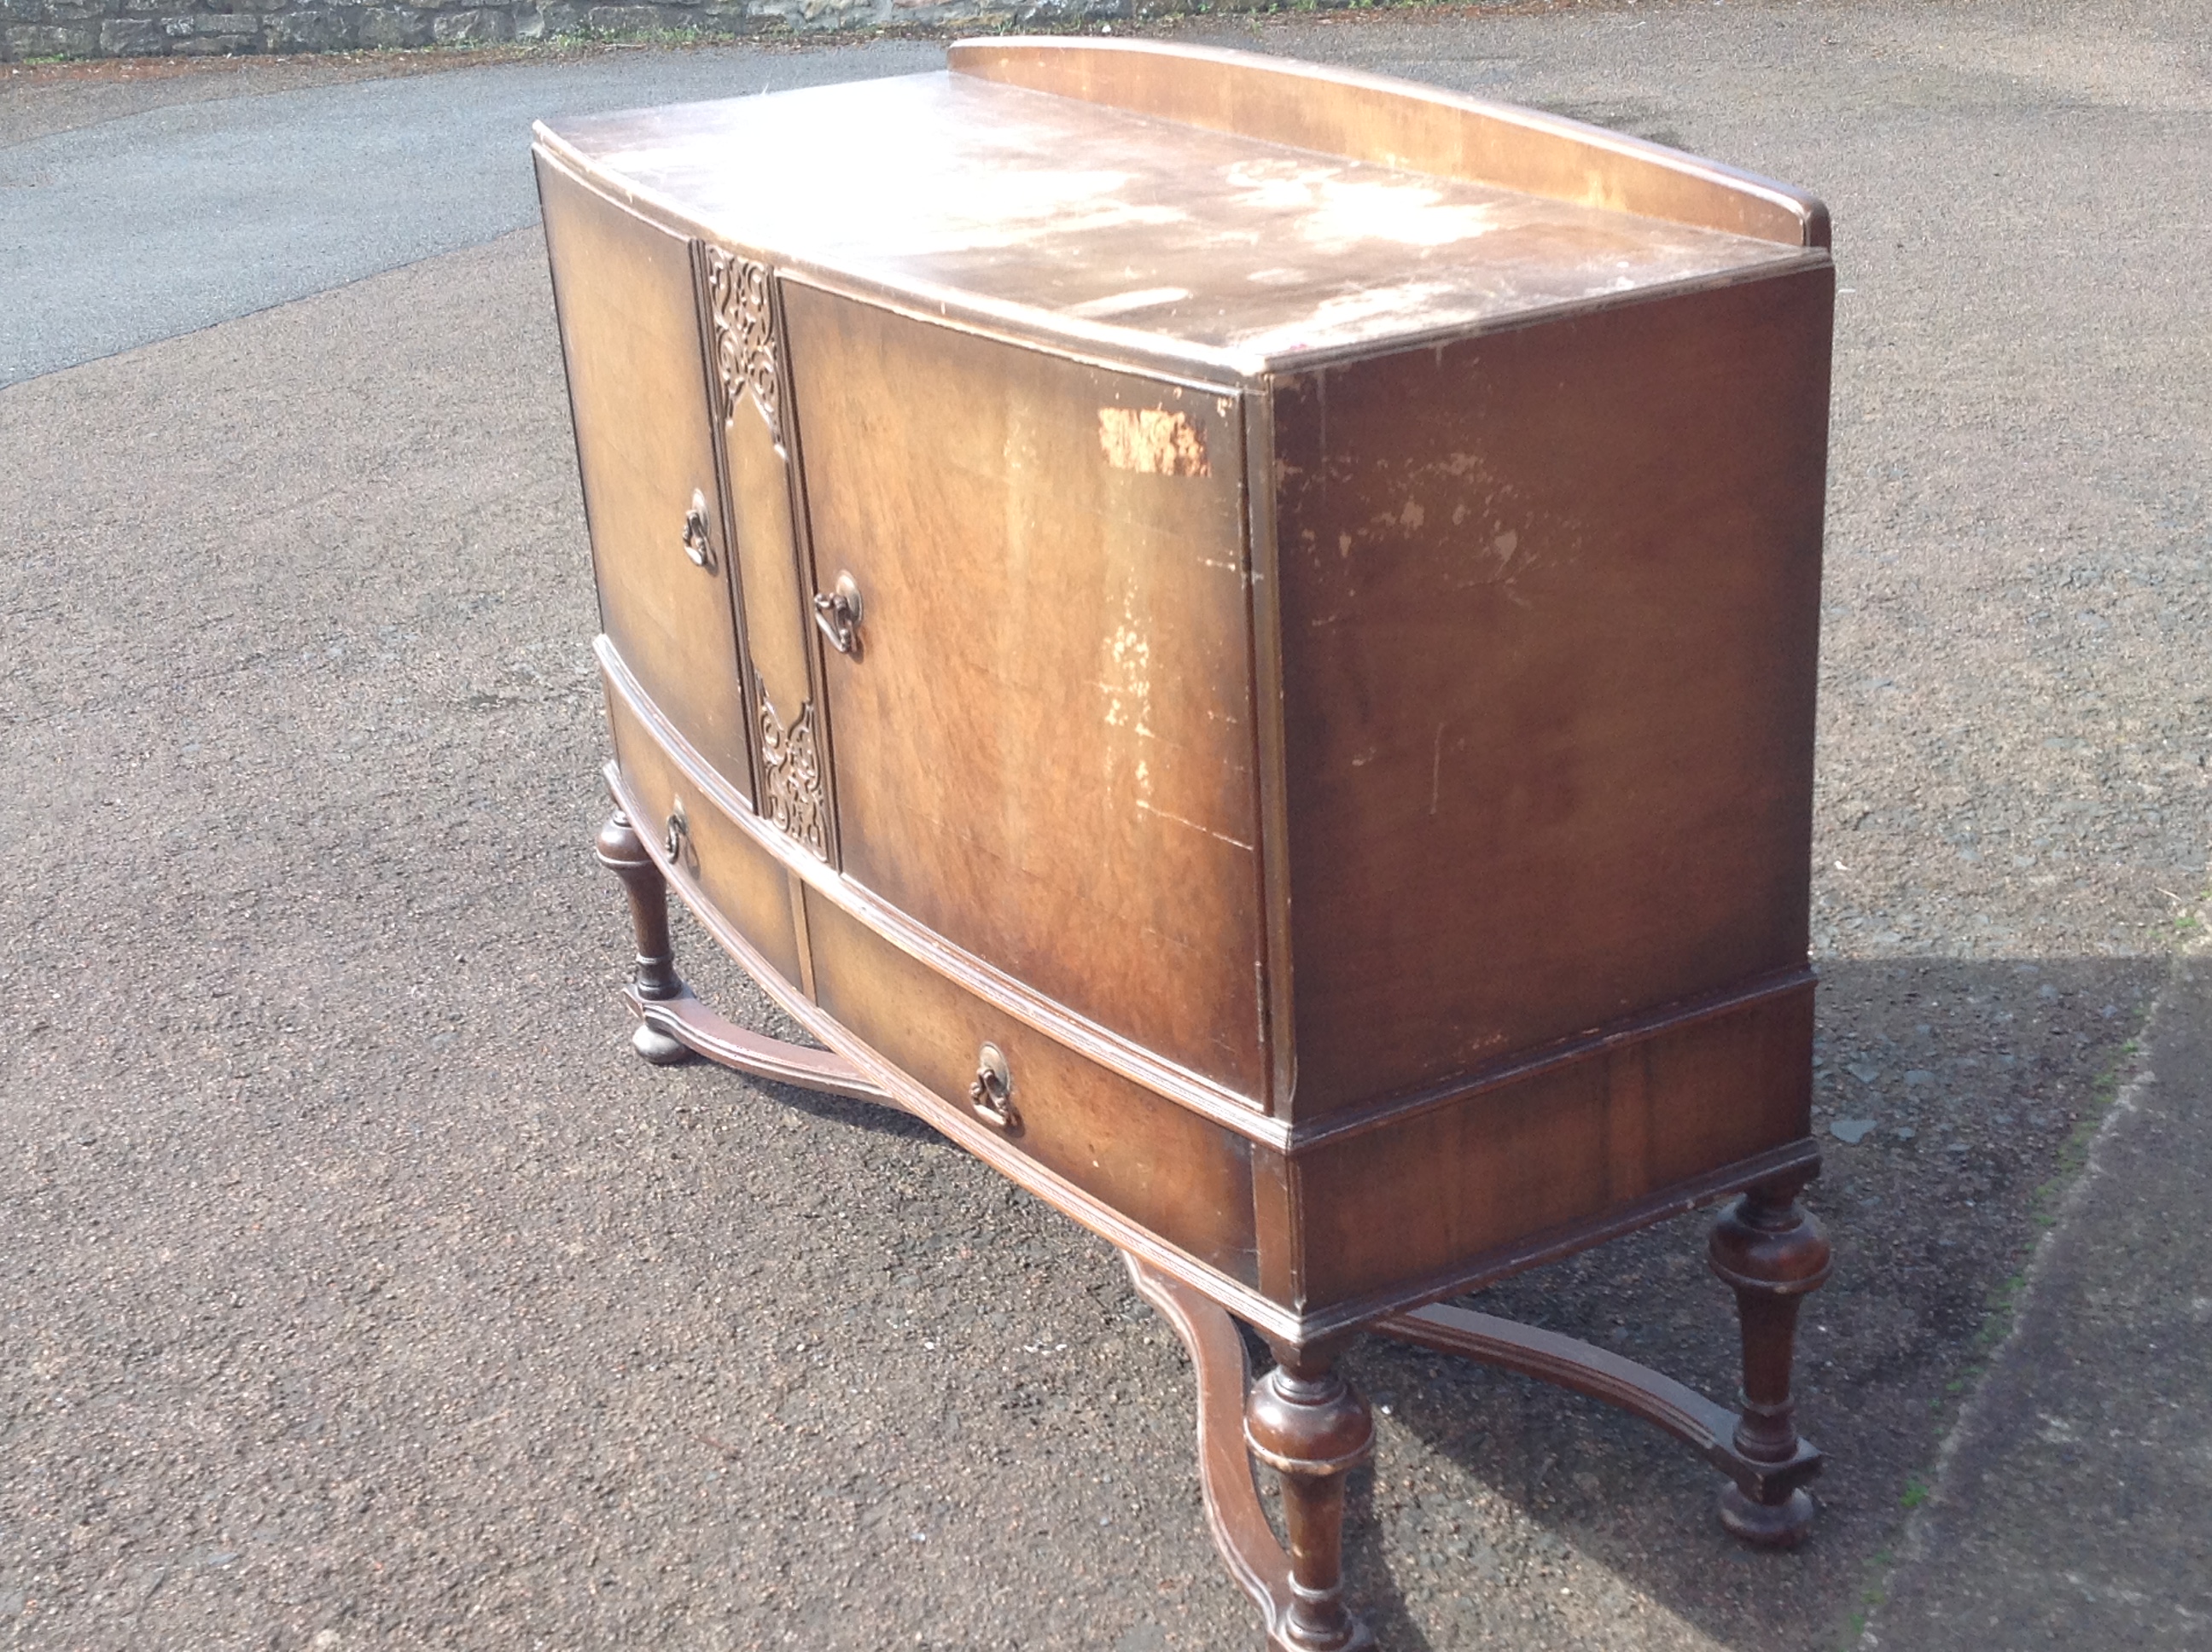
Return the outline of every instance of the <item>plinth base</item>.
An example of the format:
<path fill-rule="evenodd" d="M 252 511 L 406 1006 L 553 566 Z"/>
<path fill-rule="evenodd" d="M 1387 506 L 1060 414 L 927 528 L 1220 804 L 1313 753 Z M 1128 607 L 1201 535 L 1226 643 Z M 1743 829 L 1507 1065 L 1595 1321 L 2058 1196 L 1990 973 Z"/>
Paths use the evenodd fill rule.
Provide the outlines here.
<path fill-rule="evenodd" d="M 1279 1364 L 1255 1383 L 1236 1320 L 1213 1297 L 1132 1254 L 1124 1255 L 1137 1289 L 1171 1324 L 1193 1358 L 1198 1388 L 1197 1451 L 1208 1526 L 1230 1572 L 1261 1612 L 1271 1652 L 1370 1652 L 1373 1635 L 1342 1600 L 1341 1536 L 1345 1476 L 1368 1459 L 1374 1438 L 1366 1405 L 1341 1377 L 1336 1357 L 1361 1329 L 1533 1377 L 1598 1400 L 1656 1424 L 1698 1450 L 1730 1479 L 1719 1500 L 1723 1525 L 1741 1541 L 1764 1548 L 1792 1548 L 1809 1534 L 1814 1505 L 1802 1486 L 1820 1471 L 1821 1454 L 1796 1434 L 1787 1389 L 1799 1301 L 1826 1277 L 1828 1247 L 1794 1200 L 1810 1168 L 1799 1167 L 1773 1187 L 1757 1186 L 1723 1216 L 1711 1245 L 1715 1270 L 1737 1293 L 1744 1335 L 1746 1410 L 1738 1412 L 1622 1356 L 1573 1339 L 1443 1303 L 1382 1314 L 1303 1345 L 1270 1339 Z M 676 976 L 668 944 L 661 870 L 620 814 L 602 835 L 599 855 L 629 885 L 638 932 L 640 975 L 624 995 L 640 1022 L 631 1042 L 640 1057 L 662 1066 L 698 1057 L 764 1079 L 901 1108 L 901 1101 L 841 1054 L 770 1038 L 734 1023 L 702 1003 Z M 1273 1529 L 1254 1477 L 1256 1459 L 1281 1475 L 1288 1551 Z"/>

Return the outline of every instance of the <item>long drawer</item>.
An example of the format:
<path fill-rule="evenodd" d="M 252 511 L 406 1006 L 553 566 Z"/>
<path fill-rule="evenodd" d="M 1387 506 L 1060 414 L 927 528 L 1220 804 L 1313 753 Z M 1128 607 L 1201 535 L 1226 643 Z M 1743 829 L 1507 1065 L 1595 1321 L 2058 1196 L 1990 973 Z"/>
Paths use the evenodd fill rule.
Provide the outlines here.
<path fill-rule="evenodd" d="M 1250 1144 L 1242 1137 L 1079 1056 L 1054 1039 L 1018 1021 L 883 938 L 816 889 L 805 896 L 817 998 L 821 1008 L 882 1060 L 946 1103 L 979 1117 L 1004 1113 L 1006 1125 L 985 1119 L 1005 1147 L 1033 1161 L 1185 1253 L 1249 1286 L 1257 1283 Z"/>

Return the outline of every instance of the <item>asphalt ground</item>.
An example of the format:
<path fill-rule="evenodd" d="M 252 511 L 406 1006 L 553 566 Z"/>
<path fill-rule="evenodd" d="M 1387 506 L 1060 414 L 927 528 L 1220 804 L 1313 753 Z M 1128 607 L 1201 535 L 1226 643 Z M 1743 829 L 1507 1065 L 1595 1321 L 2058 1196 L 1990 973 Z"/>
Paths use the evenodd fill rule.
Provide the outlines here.
<path fill-rule="evenodd" d="M 319 83 L 310 58 L 217 76 L 53 82 L 13 122 L 0 115 L 0 185 L 9 206 L 0 245 L 0 385 L 204 326 L 536 224 L 538 209 L 526 141 L 532 120 L 599 109 L 688 100 L 941 67 L 939 45 L 879 40 L 830 52 L 602 52 L 520 58 L 490 69 L 373 76 L 374 58 L 356 60 Z M 97 125 L 52 129 L 65 111 L 95 116 Z M 231 95 L 185 97 L 220 88 Z"/>
<path fill-rule="evenodd" d="M 2208 1449 L 2206 1352 L 2212 1343 L 2212 1254 L 2201 1222 L 2212 1154 L 2212 971 L 2190 960 L 2160 999 L 2143 1065 L 2120 1095 L 2094 1145 L 2092 1165 L 2051 1212 L 2054 1228 L 2029 1266 L 2018 1322 L 1946 1443 L 1863 1644 L 1923 1652 L 2068 1652 L 2082 1648 L 2205 1647 L 2212 1635 L 2212 1449 Z"/>
<path fill-rule="evenodd" d="M 1184 1360 L 1102 1247 L 915 1126 L 703 1069 L 648 1070 L 626 1054 L 620 899 L 589 856 L 604 744 L 586 647 L 594 619 L 556 348 L 524 159 L 529 116 L 927 65 L 927 42 L 601 53 L 471 66 L 285 63 L 112 77 L 30 70 L 0 91 L 0 623 L 9 856 L 0 891 L 0 1635 L 42 1647 L 1217 1647 L 1257 1639 L 1202 1530 Z M 1788 1557 L 1741 1552 L 1711 1521 L 1710 1473 L 1638 1424 L 1522 1381 L 1372 1345 L 1352 1365 L 1382 1410 L 1380 1461 L 1353 1486 L 1352 1580 L 1389 1647 L 1814 1648 L 1966 1632 L 1969 1599 L 2024 1644 L 2211 1644 L 2185 1569 L 2117 1570 L 2203 1528 L 2191 1481 L 2139 1471 L 2204 1461 L 2203 1108 L 2186 1099 L 2202 996 L 2174 975 L 2205 924 L 2212 370 L 2201 240 L 2212 215 L 2212 64 L 2195 4 L 1729 3 L 1312 17 L 1176 32 L 1413 76 L 1577 113 L 1791 179 L 1830 200 L 1841 267 L 1816 840 L 1821 1128 L 1840 1130 L 1814 1200 L 1840 1256 L 1805 1332 L 1803 1422 L 1832 1455 L 1816 1540 Z M 1601 1341 L 1725 1394 L 1734 1333 L 1692 1218 L 1489 1292 L 1488 1306 Z M 684 962 L 722 1001 L 765 1011 L 690 936 Z M 2080 1476 L 2069 1497 L 2009 1497 L 2007 1469 Z M 2069 1193 L 2093 1131 L 2123 1092 L 2097 1148 L 2103 1172 Z M 2095 1413 L 2100 1449 L 2064 1451 Z"/>

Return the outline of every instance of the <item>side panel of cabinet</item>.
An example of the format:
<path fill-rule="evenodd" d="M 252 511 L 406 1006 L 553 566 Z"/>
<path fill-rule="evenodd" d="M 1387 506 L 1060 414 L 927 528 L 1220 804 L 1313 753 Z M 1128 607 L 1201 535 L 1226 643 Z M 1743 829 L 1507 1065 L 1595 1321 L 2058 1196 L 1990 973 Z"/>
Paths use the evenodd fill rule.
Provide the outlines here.
<path fill-rule="evenodd" d="M 624 662 L 699 752 L 744 795 L 752 793 L 750 739 L 711 422 L 698 294 L 690 243 L 606 198 L 540 155 L 538 179 L 605 632 Z"/>
<path fill-rule="evenodd" d="M 816 588 L 827 593 L 848 579 L 861 604 L 853 650 L 823 654 L 843 872 L 921 923 L 1070 1009 L 1243 1097 L 1261 1096 L 1265 1025 L 1241 415 L 1236 398 L 1018 348 L 787 281 L 783 290 Z"/>
<path fill-rule="evenodd" d="M 1519 1053 L 1805 964 L 1832 279 L 1825 266 L 1284 377 L 1273 408 L 1297 1084 L 1292 1108 L 1300 1121 L 1481 1072 Z"/>

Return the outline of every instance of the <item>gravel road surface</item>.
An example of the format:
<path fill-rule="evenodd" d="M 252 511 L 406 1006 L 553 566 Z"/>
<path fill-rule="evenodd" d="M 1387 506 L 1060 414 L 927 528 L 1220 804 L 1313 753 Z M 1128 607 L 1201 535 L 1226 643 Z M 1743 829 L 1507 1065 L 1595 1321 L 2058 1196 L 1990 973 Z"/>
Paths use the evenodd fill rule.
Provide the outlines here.
<path fill-rule="evenodd" d="M 605 744 L 587 657 L 594 614 L 550 298 L 524 160 L 532 116 L 929 66 L 934 46 L 901 43 L 611 52 L 387 74 L 362 61 L 9 74 L 0 89 L 0 720 L 7 770 L 0 937 L 0 1644 L 41 1648 L 1218 1648 L 1258 1639 L 1202 1528 L 1182 1354 L 1101 1246 L 913 1125 L 703 1069 L 648 1070 L 627 1054 L 619 896 L 590 857 Z M 1816 1540 L 1788 1557 L 1741 1552 L 1711 1519 L 1711 1475 L 1662 1437 L 1567 1395 L 1413 1352 L 1369 1345 L 1352 1363 L 1380 1410 L 1380 1461 L 1353 1487 L 1352 1579 L 1388 1648 L 1830 1649 L 1856 1640 L 1953 1424 L 2009 1328 L 2023 1264 L 2063 1202 L 2089 1131 L 2136 1066 L 2136 1030 L 2203 926 L 2212 706 L 2212 335 L 2202 240 L 2212 208 L 2212 60 L 2195 1 L 1622 4 L 1325 16 L 1176 32 L 1403 74 L 1570 112 L 1789 179 L 1830 200 L 1841 268 L 1817 828 L 1821 1127 L 1834 1150 L 1815 1199 L 1840 1264 L 1807 1319 L 1803 1422 L 1832 1456 Z M 1486 1305 L 1598 1340 L 1724 1394 L 1734 1331 L 1692 1219 L 1499 1288 Z M 2189 1597 L 2136 1577 L 2074 1643 L 2205 1644 Z M 766 1012 L 690 936 L 684 960 L 714 997 Z M 2203 1108 L 2154 1113 L 2169 1157 L 2203 1133 Z M 2036 1545 L 1984 1543 L 1977 1565 L 2033 1567 L 2065 1522 Z"/>

